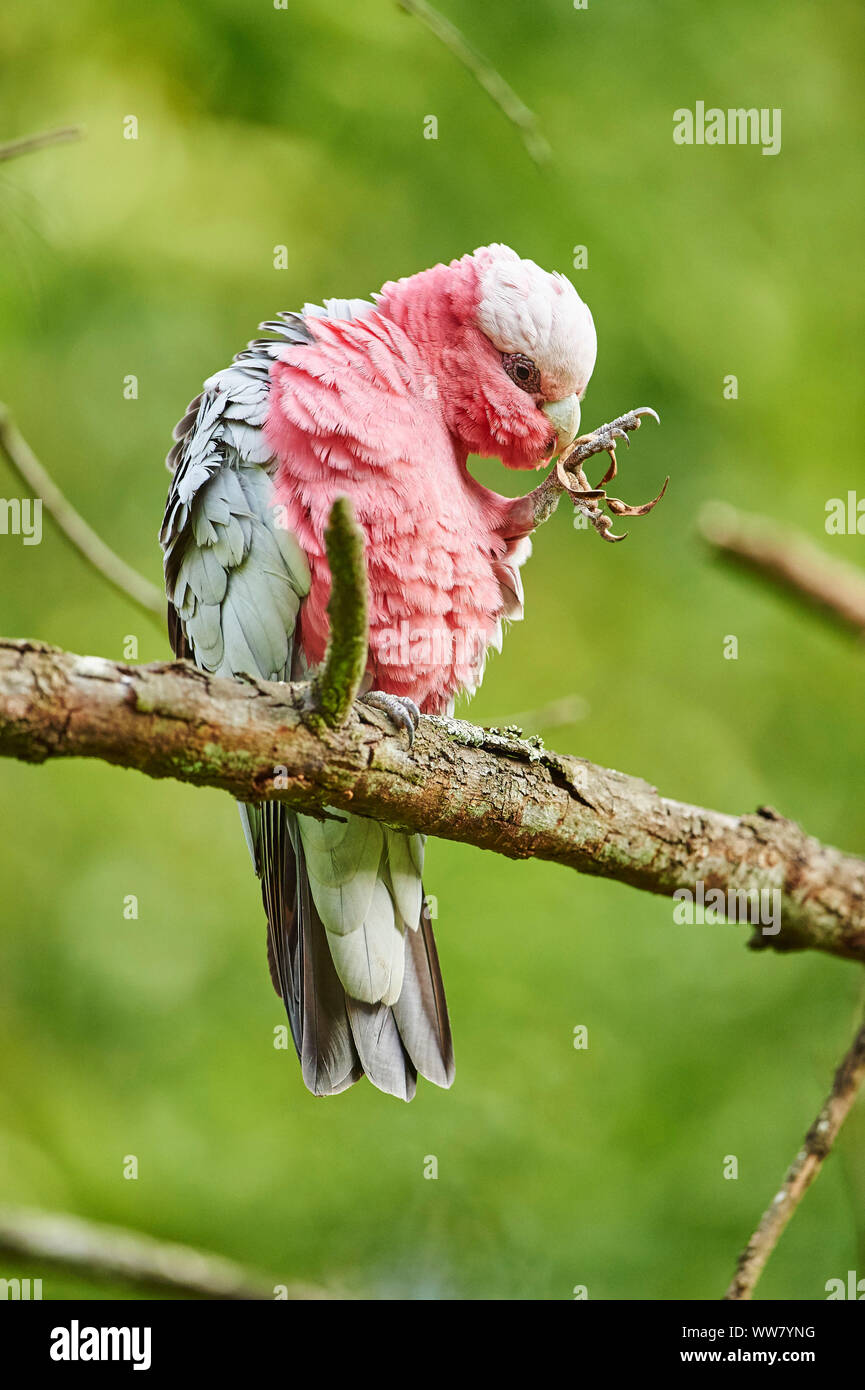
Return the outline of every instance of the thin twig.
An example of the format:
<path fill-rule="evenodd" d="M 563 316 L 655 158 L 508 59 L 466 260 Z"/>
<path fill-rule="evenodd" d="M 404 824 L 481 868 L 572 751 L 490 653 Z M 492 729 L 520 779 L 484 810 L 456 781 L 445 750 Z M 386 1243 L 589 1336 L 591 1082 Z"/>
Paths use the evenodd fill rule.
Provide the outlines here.
<path fill-rule="evenodd" d="M 91 1279 L 116 1281 L 173 1294 L 215 1300 L 310 1300 L 331 1298 L 331 1293 L 317 1287 L 267 1278 L 228 1259 L 182 1245 L 160 1241 L 140 1233 L 71 1216 L 24 1208 L 4 1207 L 0 1209 L 0 1253 L 35 1264 L 37 1278 L 45 1268 L 65 1270 Z"/>
<path fill-rule="evenodd" d="M 551 149 L 546 139 L 540 132 L 536 115 L 529 109 L 495 68 L 473 46 L 456 26 L 425 0 L 397 0 L 399 7 L 418 18 L 456 57 L 472 75 L 503 113 L 519 130 L 530 157 L 539 165 L 547 164 L 551 157 Z"/>
<path fill-rule="evenodd" d="M 8 160 L 57 144 L 71 142 L 82 138 L 85 130 L 80 126 L 67 126 L 0 144 L 0 162 Z"/>
<path fill-rule="evenodd" d="M 7 408 L 0 402 L 0 450 L 17 476 L 52 517 L 61 532 L 80 554 L 116 589 L 149 615 L 164 623 L 165 601 L 159 590 L 112 551 L 82 518 L 58 487 L 13 422 Z"/>
<path fill-rule="evenodd" d="M 782 1233 L 808 1188 L 818 1175 L 865 1079 L 865 1023 L 864 1021 L 837 1071 L 832 1088 L 817 1118 L 811 1127 L 781 1186 L 739 1259 L 734 1277 L 724 1296 L 726 1300 L 749 1300 L 760 1276 Z"/>
<path fill-rule="evenodd" d="M 763 517 L 744 513 L 725 503 L 707 503 L 697 520 L 701 535 L 720 557 L 760 576 L 861 637 L 865 637 L 865 573 L 844 561 L 830 557 L 799 532 Z"/>
<path fill-rule="evenodd" d="M 513 714 L 501 721 L 493 720 L 487 727 L 509 731 L 521 731 L 527 728 L 531 730 L 543 729 L 548 730 L 576 723 L 588 717 L 589 705 L 585 697 L 574 693 L 559 697 L 534 709 Z"/>
<path fill-rule="evenodd" d="M 345 496 L 334 500 L 325 534 L 326 549 L 331 578 L 331 591 L 328 604 L 329 636 L 324 662 L 315 679 L 315 701 L 317 709 L 330 728 L 337 728 L 344 724 L 356 698 L 366 670 L 368 650 L 368 587 L 364 550 L 364 536 L 355 519 L 351 501 Z"/>
<path fill-rule="evenodd" d="M 507 855 L 552 861 L 666 896 L 685 889 L 692 903 L 702 888 L 725 899 L 727 916 L 754 928 L 750 946 L 781 951 L 816 949 L 847 959 L 865 960 L 865 861 L 821 843 L 766 806 L 753 815 L 731 815 L 670 800 L 642 780 L 454 719 L 422 717 L 411 749 L 386 716 L 357 702 L 344 728 L 330 729 L 322 718 L 311 721 L 309 684 L 216 679 L 186 663 L 134 666 L 66 653 L 34 643 L 0 639 L 0 754 L 31 762 L 60 757 L 93 757 L 155 776 L 222 788 L 243 801 L 277 800 L 312 815 L 329 806 Z"/>

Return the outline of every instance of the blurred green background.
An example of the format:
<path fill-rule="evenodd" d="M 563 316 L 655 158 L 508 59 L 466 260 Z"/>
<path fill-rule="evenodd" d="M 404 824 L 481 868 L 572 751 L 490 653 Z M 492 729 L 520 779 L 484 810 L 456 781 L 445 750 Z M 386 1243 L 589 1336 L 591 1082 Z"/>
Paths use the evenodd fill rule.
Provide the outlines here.
<path fill-rule="evenodd" d="M 62 487 L 108 542 L 157 583 L 169 432 L 203 379 L 246 343 L 262 317 L 329 295 L 353 295 L 497 239 L 572 277 L 597 319 L 601 353 L 582 417 L 586 428 L 644 401 L 661 411 L 622 462 L 624 496 L 643 501 L 672 473 L 668 499 L 617 548 L 573 528 L 565 507 L 539 535 L 527 575 L 527 620 L 512 630 L 469 714 L 490 723 L 577 693 L 590 711 L 579 723 L 542 731 L 550 745 L 648 777 L 669 795 L 734 812 L 769 803 L 846 850 L 865 852 L 862 650 L 753 582 L 713 566 L 694 534 L 701 503 L 716 496 L 796 524 L 834 554 L 865 563 L 862 537 L 824 535 L 825 500 L 863 485 L 855 423 L 861 418 L 862 9 L 852 3 L 685 3 L 441 3 L 537 113 L 554 158 L 539 170 L 506 120 L 440 42 L 388 0 L 302 5 L 74 0 L 54 7 L 7 0 L 1 15 L 3 139 L 81 120 L 88 138 L 0 166 L 0 395 Z M 227 797 L 84 762 L 0 769 L 0 992 L 0 1198 L 123 1225 L 227 1254 L 283 1279 L 315 1280 L 363 1296 L 569 1299 L 578 1284 L 593 1298 L 718 1298 L 744 1243 L 809 1125 L 852 1030 L 862 990 L 855 967 L 811 954 L 788 958 L 746 952 L 747 928 L 675 926 L 670 902 L 540 863 L 515 863 L 451 843 L 430 845 L 427 869 L 458 1054 L 453 1091 L 424 1086 L 406 1107 L 362 1084 L 330 1103 L 307 1095 L 294 1058 L 271 1045 L 282 1016 L 265 967 L 265 921 L 234 808 Z M 143 661 L 167 657 L 168 641 L 67 548 L 46 519 L 42 546 L 0 537 L 0 631 L 117 658 L 134 635 Z M 861 1106 L 770 1263 L 759 1296 L 811 1300 L 851 1267 L 865 1277 L 865 1118 Z M 696 102 L 783 109 L 783 151 L 674 146 L 671 112 Z M 45 1274 L 45 1296 L 108 1297 L 108 1287 Z M 504 492 L 524 490 L 529 480 L 484 462 L 478 475 Z M 0 496 L 22 489 L 0 461 Z M 138 1155 L 140 1179 L 123 1180 L 125 1154 Z M 588 1026 L 589 1050 L 572 1048 L 575 1025 Z M 739 1180 L 723 1179 L 724 1156 L 738 1156 Z M 739 660 L 722 658 L 726 635 L 739 637 Z M 588 268 L 572 271 L 574 246 L 588 247 Z M 288 246 L 288 270 L 273 269 L 275 245 Z M 727 373 L 739 377 L 737 401 L 721 394 Z M 138 117 L 139 140 L 123 139 L 125 116 Z M 127 894 L 139 898 L 139 920 L 123 919 Z M 425 1155 L 438 1157 L 438 1180 L 423 1179 Z M 138 400 L 123 399 L 126 375 L 138 376 Z M 428 114 L 438 116 L 438 140 L 422 138 Z"/>

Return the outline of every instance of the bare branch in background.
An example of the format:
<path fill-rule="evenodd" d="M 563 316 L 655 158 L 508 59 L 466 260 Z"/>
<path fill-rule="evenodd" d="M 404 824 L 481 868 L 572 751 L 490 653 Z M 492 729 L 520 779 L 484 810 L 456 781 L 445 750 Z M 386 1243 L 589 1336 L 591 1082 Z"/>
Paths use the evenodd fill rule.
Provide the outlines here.
<path fill-rule="evenodd" d="M 54 145 L 78 140 L 84 137 L 84 129 L 80 126 L 67 126 L 0 144 L 0 162 L 12 159 Z"/>
<path fill-rule="evenodd" d="M 77 1217 L 22 1208 L 0 1207 L 0 1253 L 34 1264 L 39 1278 L 47 1267 L 69 1272 L 83 1278 L 121 1282 L 171 1295 L 213 1300 L 272 1301 L 278 1297 L 290 1300 L 314 1300 L 334 1297 L 329 1291 L 305 1284 L 269 1279 L 230 1260 L 183 1245 L 164 1242 L 127 1229 L 86 1221 Z"/>
<path fill-rule="evenodd" d="M 587 699 L 579 694 L 573 693 L 552 700 L 534 709 L 515 713 L 500 721 L 491 721 L 492 728 L 505 732 L 511 732 L 521 736 L 523 730 L 550 729 L 580 722 L 588 717 L 590 709 Z"/>
<path fill-rule="evenodd" d="M 638 778 L 540 748 L 535 743 L 442 717 L 423 717 L 410 752 L 384 715 L 358 702 L 344 728 L 330 730 L 312 709 L 309 685 L 212 678 L 188 663 L 129 666 L 27 642 L 0 639 L 0 754 L 31 762 L 82 755 L 158 776 L 224 789 L 240 800 L 278 799 L 299 810 L 316 813 L 323 805 L 353 811 L 404 829 L 468 843 L 513 857 L 546 859 L 664 896 L 695 888 L 753 895 L 776 889 L 780 908 L 777 930 L 756 925 L 752 946 L 783 951 L 811 948 L 848 959 L 865 960 L 865 861 L 822 844 L 767 807 L 752 815 L 728 815 L 667 799 Z"/>
<path fill-rule="evenodd" d="M 7 407 L 0 401 L 0 450 L 17 476 L 32 495 L 41 502 L 65 537 L 94 568 L 116 589 L 151 616 L 155 616 L 164 628 L 165 601 L 160 591 L 111 550 L 82 518 L 52 479 L 14 423 Z M 0 145 L 0 161 L 8 160 L 49 146 L 81 139 L 85 130 L 80 126 L 69 126 L 22 138 Z"/>
<path fill-rule="evenodd" d="M 164 625 L 165 599 L 158 589 L 111 550 L 84 520 L 62 493 L 13 422 L 6 407 L 0 402 L 0 452 L 31 494 L 41 502 L 67 540 L 112 586 L 141 609 Z"/>
<path fill-rule="evenodd" d="M 746 514 L 725 503 L 713 502 L 705 506 L 699 518 L 699 532 L 720 557 L 772 583 L 861 637 L 865 637 L 865 572 L 841 560 L 831 558 L 801 533 L 764 517 Z"/>
<path fill-rule="evenodd" d="M 865 1021 L 837 1071 L 831 1091 L 788 1171 L 782 1185 L 764 1214 L 754 1234 L 739 1259 L 734 1277 L 724 1296 L 726 1300 L 750 1300 L 758 1280 L 781 1235 L 809 1186 L 818 1175 L 865 1080 Z"/>
<path fill-rule="evenodd" d="M 519 129 L 527 151 L 534 162 L 540 165 L 548 163 L 551 157 L 550 146 L 540 131 L 536 115 L 529 109 L 500 74 L 471 44 L 457 27 L 425 0 L 397 0 L 398 5 L 408 13 L 418 18 L 456 57 L 472 75 L 508 119 Z"/>

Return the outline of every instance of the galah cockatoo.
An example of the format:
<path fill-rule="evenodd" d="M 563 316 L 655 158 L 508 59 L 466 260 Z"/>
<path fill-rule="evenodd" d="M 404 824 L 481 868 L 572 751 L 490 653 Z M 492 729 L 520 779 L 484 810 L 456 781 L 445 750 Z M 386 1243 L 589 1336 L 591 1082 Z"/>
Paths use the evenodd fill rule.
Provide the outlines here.
<path fill-rule="evenodd" d="M 500 645 L 503 622 L 523 615 L 520 573 L 538 517 L 528 498 L 510 500 L 481 486 L 466 468 L 469 453 L 499 457 L 509 468 L 530 469 L 551 459 L 577 437 L 582 399 L 596 360 L 596 333 L 591 313 L 566 277 L 546 272 L 501 244 L 385 285 L 371 301 L 332 299 L 260 325 L 265 334 L 209 379 L 177 427 L 168 463 L 172 479 L 161 536 L 173 649 L 213 674 L 283 681 L 306 678 L 324 658 L 330 581 L 323 534 L 335 499 L 347 495 L 365 536 L 369 586 L 369 658 L 364 697 L 412 735 L 420 713 L 451 712 L 456 693 L 478 688 L 488 647 Z M 322 820 L 268 802 L 240 807 L 249 848 L 262 885 L 272 982 L 284 1001 L 307 1088 L 318 1095 L 339 1093 L 365 1074 L 381 1090 L 411 1100 L 419 1073 L 441 1087 L 453 1082 L 453 1050 L 444 990 L 422 883 L 424 836 L 396 831 L 369 819 L 332 811 Z"/>

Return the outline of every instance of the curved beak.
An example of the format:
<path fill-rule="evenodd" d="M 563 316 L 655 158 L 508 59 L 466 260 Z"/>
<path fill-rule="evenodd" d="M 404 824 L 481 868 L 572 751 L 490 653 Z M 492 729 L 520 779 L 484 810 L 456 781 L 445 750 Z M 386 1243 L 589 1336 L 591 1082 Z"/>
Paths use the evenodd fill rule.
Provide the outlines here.
<path fill-rule="evenodd" d="M 577 395 L 573 394 L 561 400 L 545 403 L 540 407 L 556 430 L 558 444 L 557 453 L 567 447 L 577 436 L 579 429 L 581 416 L 580 403 Z"/>

